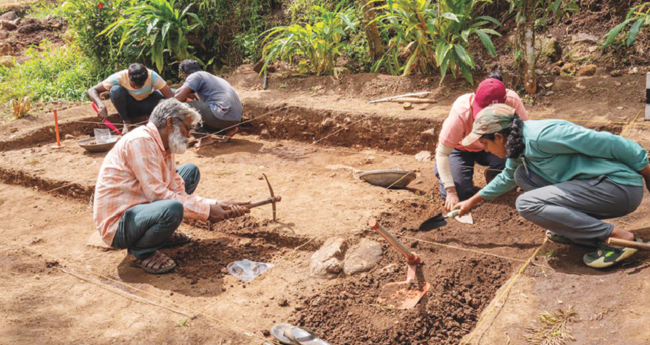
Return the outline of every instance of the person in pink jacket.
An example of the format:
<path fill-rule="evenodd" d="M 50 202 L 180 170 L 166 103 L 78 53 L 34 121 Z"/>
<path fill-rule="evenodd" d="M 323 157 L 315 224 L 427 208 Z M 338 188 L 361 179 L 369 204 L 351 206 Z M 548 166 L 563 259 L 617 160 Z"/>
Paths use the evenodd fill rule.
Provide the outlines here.
<path fill-rule="evenodd" d="M 445 208 L 448 212 L 459 202 L 471 198 L 475 193 L 473 183 L 474 167 L 475 163 L 489 167 L 485 174 L 487 183 L 505 167 L 505 160 L 485 151 L 483 145 L 478 141 L 467 147 L 461 145 L 461 140 L 471 132 L 474 121 L 481 110 L 494 103 L 503 103 L 512 107 L 523 121 L 528 119 L 528 114 L 520 98 L 517 93 L 506 88 L 500 73 L 494 71 L 477 87 L 476 92 L 462 95 L 454 102 L 449 115 L 443 124 L 439 137 L 436 153 L 435 175 L 439 180 L 441 197 L 445 200 Z"/>

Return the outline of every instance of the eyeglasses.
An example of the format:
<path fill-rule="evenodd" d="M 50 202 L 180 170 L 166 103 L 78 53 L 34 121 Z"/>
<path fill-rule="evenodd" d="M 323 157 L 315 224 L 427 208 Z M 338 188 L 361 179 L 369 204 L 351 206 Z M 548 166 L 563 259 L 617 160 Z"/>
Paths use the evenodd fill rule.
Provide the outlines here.
<path fill-rule="evenodd" d="M 181 121 L 179 120 L 177 121 L 183 125 L 183 127 L 188 134 L 192 132 L 194 130 L 194 126 L 190 126 L 188 129 L 188 127 L 184 121 Z"/>

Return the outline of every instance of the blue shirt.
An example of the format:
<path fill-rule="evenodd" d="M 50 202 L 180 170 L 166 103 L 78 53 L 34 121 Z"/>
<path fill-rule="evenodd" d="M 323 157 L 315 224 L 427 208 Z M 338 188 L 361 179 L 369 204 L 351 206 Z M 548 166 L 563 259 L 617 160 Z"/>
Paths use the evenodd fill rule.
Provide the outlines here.
<path fill-rule="evenodd" d="M 204 71 L 191 73 L 183 84 L 195 92 L 201 101 L 209 104 L 214 115 L 221 120 L 230 121 L 240 121 L 242 116 L 243 108 L 241 102 L 232 86 L 225 80 Z"/>

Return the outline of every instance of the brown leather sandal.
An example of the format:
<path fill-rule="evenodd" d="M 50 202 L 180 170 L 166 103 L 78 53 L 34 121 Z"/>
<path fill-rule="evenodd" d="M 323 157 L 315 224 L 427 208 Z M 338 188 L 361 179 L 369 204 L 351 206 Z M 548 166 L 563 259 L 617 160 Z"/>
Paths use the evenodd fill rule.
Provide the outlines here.
<path fill-rule="evenodd" d="M 162 245 L 160 248 L 164 248 L 182 245 L 190 242 L 192 237 L 188 235 L 183 233 L 178 232 L 174 232 Z"/>
<path fill-rule="evenodd" d="M 145 259 L 141 260 L 136 259 L 130 251 L 129 251 L 127 255 L 127 259 L 132 266 L 143 269 L 146 272 L 152 274 L 164 274 L 170 272 L 176 268 L 176 263 L 170 258 L 166 255 L 159 251 L 155 251 L 153 255 Z"/>

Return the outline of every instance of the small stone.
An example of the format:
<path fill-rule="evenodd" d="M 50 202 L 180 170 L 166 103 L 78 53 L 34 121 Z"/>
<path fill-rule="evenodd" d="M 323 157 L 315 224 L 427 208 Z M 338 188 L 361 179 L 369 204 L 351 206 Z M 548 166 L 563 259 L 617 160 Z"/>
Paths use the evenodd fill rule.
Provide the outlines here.
<path fill-rule="evenodd" d="M 614 82 L 615 86 L 620 86 L 623 84 L 617 81 L 616 81 Z"/>
<path fill-rule="evenodd" d="M 282 299 L 278 301 L 278 305 L 281 307 L 284 307 L 289 306 L 288 300 L 285 298 Z"/>
<path fill-rule="evenodd" d="M 266 330 L 262 330 L 262 334 L 266 337 L 269 337 L 271 335 L 270 331 L 265 329 Z"/>
<path fill-rule="evenodd" d="M 435 128 L 431 128 L 431 129 L 426 130 L 420 133 L 424 137 L 434 137 L 435 133 Z"/>
<path fill-rule="evenodd" d="M 15 50 L 14 49 L 11 45 L 7 43 L 1 42 L 0 45 L 0 55 L 13 55 L 15 54 Z"/>
<path fill-rule="evenodd" d="M 18 19 L 18 18 L 17 14 L 13 11 L 10 11 L 0 15 L 0 20 L 11 21 Z"/>
<path fill-rule="evenodd" d="M 427 162 L 431 161 L 432 155 L 430 151 L 422 151 L 420 152 L 414 156 L 415 160 L 419 162 Z"/>
<path fill-rule="evenodd" d="M 577 71 L 576 76 L 592 76 L 596 74 L 597 67 L 595 65 L 591 64 L 587 65 L 582 67 Z"/>
<path fill-rule="evenodd" d="M 615 77 L 619 77 L 627 73 L 626 72 L 625 70 L 615 70 L 610 72 L 610 76 Z"/>
<path fill-rule="evenodd" d="M 553 66 L 550 71 L 551 74 L 554 75 L 560 75 L 561 73 L 561 67 L 557 66 Z"/>
<path fill-rule="evenodd" d="M 407 102 L 403 104 L 403 109 L 408 110 L 413 108 L 412 104 L 409 102 Z"/>
<path fill-rule="evenodd" d="M 335 120 L 334 120 L 331 118 L 327 118 L 321 122 L 321 127 L 324 128 L 328 128 L 335 124 Z"/>
<path fill-rule="evenodd" d="M 269 131 L 267 129 L 263 129 L 260 133 L 260 136 L 263 137 L 267 137 L 269 135 Z"/>
<path fill-rule="evenodd" d="M 63 137 L 67 140 L 75 139 L 75 136 L 70 134 L 67 134 Z"/>
<path fill-rule="evenodd" d="M 14 23 L 10 21 L 2 20 L 0 20 L 0 31 L 6 30 L 7 31 L 13 31 L 17 29 L 17 25 Z"/>
<path fill-rule="evenodd" d="M 621 106 L 620 106 L 616 108 L 619 110 L 623 110 L 625 108 Z"/>
<path fill-rule="evenodd" d="M 381 245 L 377 242 L 364 238 L 355 246 L 350 249 L 346 255 L 343 269 L 346 275 L 352 275 L 357 273 L 370 271 L 374 267 L 375 267 L 382 257 L 382 252 Z"/>
<path fill-rule="evenodd" d="M 554 94 L 554 92 L 552 91 L 548 91 L 546 94 L 546 96 L 549 96 Z"/>
<path fill-rule="evenodd" d="M 332 278 L 340 273 L 343 268 L 342 260 L 347 246 L 345 239 L 341 237 L 331 237 L 321 247 L 320 249 L 313 254 L 310 260 L 310 271 L 312 275 Z"/>
<path fill-rule="evenodd" d="M 544 85 L 546 86 L 544 87 L 549 88 L 551 87 L 555 84 L 553 83 L 548 83 Z"/>
<path fill-rule="evenodd" d="M 561 72 L 565 74 L 572 74 L 576 72 L 576 66 L 572 63 L 567 63 L 561 68 Z"/>
<path fill-rule="evenodd" d="M 628 74 L 637 74 L 638 72 L 638 67 L 631 67 L 628 72 Z"/>

